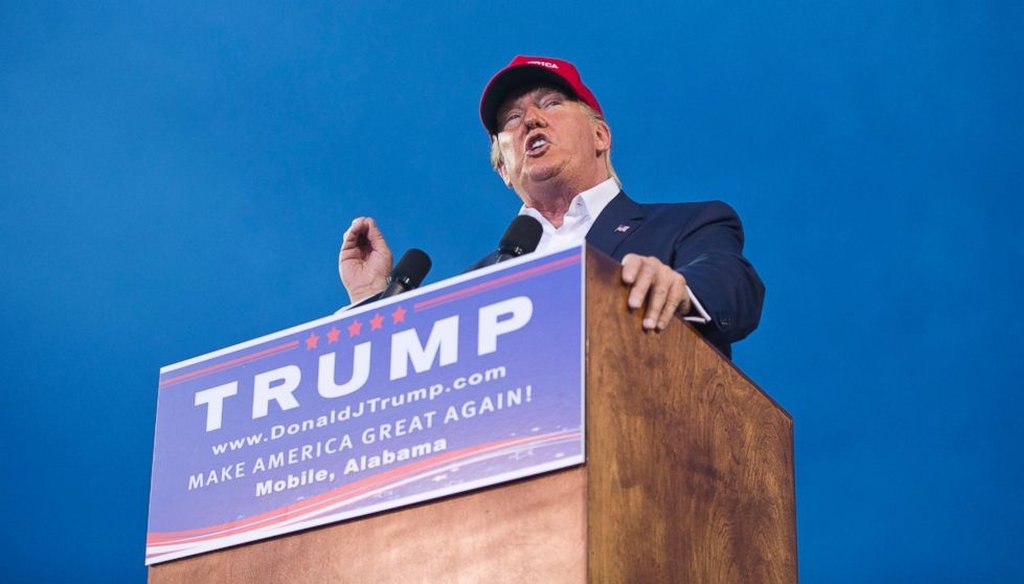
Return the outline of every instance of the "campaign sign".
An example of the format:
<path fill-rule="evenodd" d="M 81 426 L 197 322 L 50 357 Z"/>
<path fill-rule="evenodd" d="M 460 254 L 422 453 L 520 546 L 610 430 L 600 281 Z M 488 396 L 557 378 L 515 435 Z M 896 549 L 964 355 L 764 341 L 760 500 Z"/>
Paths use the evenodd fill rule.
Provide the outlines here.
<path fill-rule="evenodd" d="M 583 463 L 583 248 L 574 248 L 549 254 L 528 256 L 162 368 L 160 372 L 146 561 L 152 564 L 397 507 Z"/>

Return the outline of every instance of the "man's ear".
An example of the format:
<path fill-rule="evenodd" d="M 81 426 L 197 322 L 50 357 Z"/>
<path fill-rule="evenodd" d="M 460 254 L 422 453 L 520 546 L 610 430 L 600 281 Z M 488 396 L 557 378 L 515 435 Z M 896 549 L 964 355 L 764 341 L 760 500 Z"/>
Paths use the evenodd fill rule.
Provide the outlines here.
<path fill-rule="evenodd" d="M 593 128 L 595 143 L 595 147 L 598 154 L 601 154 L 609 151 L 612 144 L 612 135 L 609 125 L 603 120 L 598 119 L 593 121 Z"/>
<path fill-rule="evenodd" d="M 510 179 L 509 174 L 505 166 L 503 158 L 499 158 L 496 164 L 495 169 L 505 184 L 507 188 L 512 188 L 512 184 Z"/>

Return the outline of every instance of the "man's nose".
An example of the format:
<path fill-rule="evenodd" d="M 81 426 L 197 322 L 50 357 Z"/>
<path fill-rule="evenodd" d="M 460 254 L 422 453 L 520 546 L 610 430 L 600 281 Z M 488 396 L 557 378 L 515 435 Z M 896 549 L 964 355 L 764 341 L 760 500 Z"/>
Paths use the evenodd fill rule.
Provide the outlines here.
<path fill-rule="evenodd" d="M 547 123 L 539 107 L 533 106 L 528 106 L 524 114 L 524 124 L 528 130 L 531 130 L 538 127 L 546 127 Z"/>

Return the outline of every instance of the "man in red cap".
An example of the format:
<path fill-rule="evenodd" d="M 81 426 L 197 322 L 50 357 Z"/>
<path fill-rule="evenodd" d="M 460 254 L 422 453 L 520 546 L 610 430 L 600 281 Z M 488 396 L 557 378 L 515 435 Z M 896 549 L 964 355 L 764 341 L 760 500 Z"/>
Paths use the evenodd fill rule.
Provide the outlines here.
<path fill-rule="evenodd" d="M 629 286 L 628 307 L 644 311 L 643 328 L 662 331 L 677 314 L 694 324 L 708 340 L 726 355 L 731 355 L 730 344 L 748 335 L 758 325 L 765 288 L 750 263 L 742 256 L 743 236 L 739 219 L 731 208 L 720 202 L 640 205 L 626 196 L 610 162 L 612 133 L 596 98 L 570 62 L 554 58 L 518 56 L 490 80 L 481 98 L 480 115 L 492 141 L 491 163 L 506 184 L 524 201 L 519 214 L 534 216 L 544 228 L 538 251 L 585 241 L 622 262 L 622 281 Z M 339 260 L 340 275 L 354 303 L 384 290 L 391 270 L 391 254 L 372 218 L 357 218 L 345 234 Z M 488 256 L 480 264 L 494 263 Z"/>

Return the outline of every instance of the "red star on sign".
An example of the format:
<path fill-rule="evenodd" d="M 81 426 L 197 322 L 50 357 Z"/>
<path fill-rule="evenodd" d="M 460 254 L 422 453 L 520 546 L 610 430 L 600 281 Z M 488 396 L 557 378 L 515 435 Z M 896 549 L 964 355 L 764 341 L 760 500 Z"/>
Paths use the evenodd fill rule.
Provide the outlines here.
<path fill-rule="evenodd" d="M 354 320 L 347 328 L 350 337 L 354 337 L 359 335 L 363 324 L 358 320 Z"/>
<path fill-rule="evenodd" d="M 332 326 L 332 328 L 328 331 L 327 335 L 328 343 L 334 343 L 338 341 L 339 337 L 341 331 L 336 326 Z"/>
<path fill-rule="evenodd" d="M 309 336 L 305 340 L 307 350 L 311 350 L 317 347 L 317 344 L 320 337 L 314 333 L 311 332 Z"/>
<path fill-rule="evenodd" d="M 370 320 L 371 326 L 371 330 L 377 330 L 382 328 L 382 325 L 385 319 L 384 316 L 378 313 Z"/>
<path fill-rule="evenodd" d="M 407 311 L 400 306 L 398 306 L 391 314 L 392 322 L 396 324 L 399 323 L 404 322 L 404 318 Z"/>

